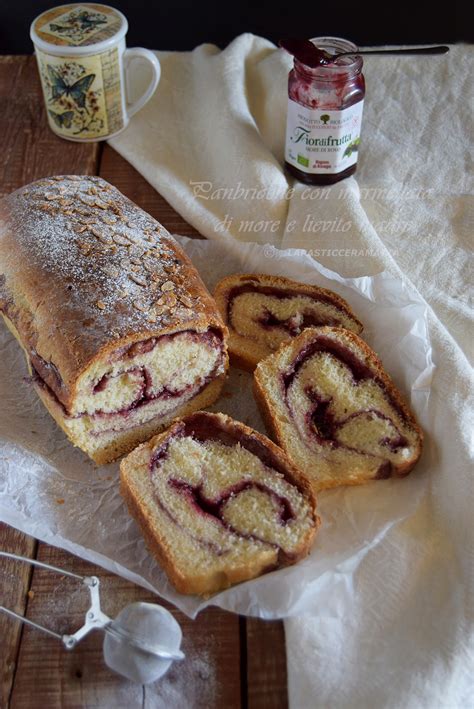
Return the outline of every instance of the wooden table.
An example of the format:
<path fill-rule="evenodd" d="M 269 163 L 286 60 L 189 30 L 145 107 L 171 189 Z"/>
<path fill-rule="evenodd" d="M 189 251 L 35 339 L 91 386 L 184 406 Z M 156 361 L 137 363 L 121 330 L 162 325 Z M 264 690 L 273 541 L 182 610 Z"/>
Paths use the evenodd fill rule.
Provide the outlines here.
<path fill-rule="evenodd" d="M 268 707 L 278 709 L 287 705 L 285 649 L 283 623 L 247 619 L 216 609 L 205 610 L 194 622 L 169 606 L 183 628 L 186 661 L 175 664 L 160 682 L 144 686 L 134 684 L 110 672 L 102 661 L 101 634 L 92 634 L 72 652 L 65 651 L 59 642 L 0 614 L 1 670 L 0 707 L 27 708 L 111 707 L 115 709 L 221 707 Z M 199 236 L 135 170 L 105 143 L 78 144 L 54 137 L 47 125 L 34 57 L 0 57 L 0 113 L 1 149 L 0 197 L 37 178 L 57 174 L 97 174 L 108 180 L 172 231 L 191 236 Z M 87 595 L 77 595 L 77 582 L 19 563 L 0 559 L 0 604 L 63 633 L 82 624 Z M 83 575 L 97 574 L 101 579 L 104 611 L 113 617 L 124 605 L 137 600 L 158 600 L 143 589 L 67 553 L 31 538 L 6 525 L 0 524 L 0 548 L 53 564 Z"/>

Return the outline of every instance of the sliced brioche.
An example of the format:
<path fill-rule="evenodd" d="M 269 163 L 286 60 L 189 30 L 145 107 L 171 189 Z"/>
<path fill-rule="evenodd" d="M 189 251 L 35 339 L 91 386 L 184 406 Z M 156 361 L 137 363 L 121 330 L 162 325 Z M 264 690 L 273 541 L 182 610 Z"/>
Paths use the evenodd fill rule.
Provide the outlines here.
<path fill-rule="evenodd" d="M 363 328 L 345 300 L 330 290 L 300 283 L 284 277 L 261 274 L 237 274 L 222 279 L 216 286 L 214 296 L 219 310 L 229 329 L 229 351 L 232 363 L 236 366 L 252 371 L 259 361 L 278 349 L 282 343 L 298 335 L 305 327 L 330 325 L 345 328 L 359 334 Z"/>
<path fill-rule="evenodd" d="M 341 328 L 323 327 L 307 329 L 257 366 L 254 376 L 254 391 L 269 431 L 294 463 L 311 479 L 315 490 L 337 486 L 363 483 L 371 479 L 407 475 L 421 455 L 423 434 L 413 415 L 376 355 L 357 335 Z"/>
<path fill-rule="evenodd" d="M 294 563 L 308 553 L 320 520 L 315 513 L 316 501 L 311 486 L 302 474 L 272 442 L 252 429 L 222 414 L 198 412 L 176 422 L 166 431 L 140 446 L 121 462 L 121 491 L 132 515 L 138 523 L 150 549 L 163 567 L 177 590 L 186 594 L 208 595 L 271 570 Z"/>

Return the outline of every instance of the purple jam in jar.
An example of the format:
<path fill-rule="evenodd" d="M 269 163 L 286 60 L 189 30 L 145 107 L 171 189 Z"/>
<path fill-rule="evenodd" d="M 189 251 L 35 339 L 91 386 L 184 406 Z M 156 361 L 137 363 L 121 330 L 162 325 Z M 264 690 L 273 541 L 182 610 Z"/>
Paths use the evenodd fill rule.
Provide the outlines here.
<path fill-rule="evenodd" d="M 289 74 L 285 166 L 289 173 L 303 183 L 319 185 L 331 184 L 351 175 L 356 171 L 359 146 L 365 85 L 362 69 L 363 63 L 362 57 L 356 54 L 358 46 L 347 40 L 330 37 L 319 37 L 310 40 L 320 51 L 321 60 L 318 64 L 312 56 L 311 67 L 299 60 L 306 55 L 300 52 L 300 59 L 294 56 L 294 66 Z M 327 61 L 328 54 L 332 56 L 345 51 L 354 51 L 355 55 L 349 55 Z"/>

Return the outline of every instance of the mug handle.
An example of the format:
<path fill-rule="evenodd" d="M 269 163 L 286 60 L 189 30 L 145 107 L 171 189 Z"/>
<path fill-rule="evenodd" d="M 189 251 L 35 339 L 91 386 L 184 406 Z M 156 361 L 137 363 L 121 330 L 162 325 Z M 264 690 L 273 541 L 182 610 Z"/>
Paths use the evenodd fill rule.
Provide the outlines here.
<path fill-rule="evenodd" d="M 153 74 L 149 85 L 145 92 L 133 104 L 127 104 L 126 108 L 128 117 L 132 116 L 144 106 L 149 100 L 153 94 L 159 82 L 161 74 L 161 68 L 158 60 L 152 51 L 142 48 L 131 48 L 125 50 L 123 57 L 124 63 L 124 69 L 126 89 L 126 94 L 130 96 L 129 83 L 129 67 L 132 61 L 139 58 L 148 62 L 151 67 Z"/>

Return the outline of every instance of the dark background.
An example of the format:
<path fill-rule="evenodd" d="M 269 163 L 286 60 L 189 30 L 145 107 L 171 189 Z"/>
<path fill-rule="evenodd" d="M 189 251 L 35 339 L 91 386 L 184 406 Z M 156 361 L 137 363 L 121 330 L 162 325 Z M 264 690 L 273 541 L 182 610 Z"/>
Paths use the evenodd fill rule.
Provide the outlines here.
<path fill-rule="evenodd" d="M 274 42 L 284 35 L 305 37 L 332 35 L 348 38 L 360 45 L 446 43 L 461 41 L 474 42 L 474 23 L 464 17 L 462 21 L 456 17 L 460 10 L 455 3 L 420 2 L 416 0 L 368 2 L 353 0 L 272 0 L 238 2 L 231 0 L 111 0 L 108 4 L 115 6 L 127 16 L 130 27 L 127 39 L 128 46 L 143 46 L 154 49 L 188 50 L 204 42 L 212 42 L 223 48 L 236 36 L 247 31 L 266 37 Z M 33 0 L 0 0 L 0 54 L 31 53 L 32 47 L 29 37 L 29 26 L 34 17 L 44 10 L 64 3 Z"/>

